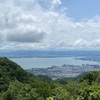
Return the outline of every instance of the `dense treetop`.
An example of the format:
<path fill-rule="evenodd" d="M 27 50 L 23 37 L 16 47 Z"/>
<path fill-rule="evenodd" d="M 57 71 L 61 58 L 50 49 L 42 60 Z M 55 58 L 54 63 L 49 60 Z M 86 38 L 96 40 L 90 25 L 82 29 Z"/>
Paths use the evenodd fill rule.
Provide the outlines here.
<path fill-rule="evenodd" d="M 58 99 L 59 100 L 100 100 L 100 71 L 95 71 L 87 73 L 85 73 L 77 77 L 73 78 L 63 78 L 55 80 L 53 80 L 47 76 L 41 75 L 36 76 L 31 74 L 27 72 L 23 69 L 17 64 L 5 57 L 1 57 L 0 60 L 0 100 L 54 100 L 54 98 Z"/>

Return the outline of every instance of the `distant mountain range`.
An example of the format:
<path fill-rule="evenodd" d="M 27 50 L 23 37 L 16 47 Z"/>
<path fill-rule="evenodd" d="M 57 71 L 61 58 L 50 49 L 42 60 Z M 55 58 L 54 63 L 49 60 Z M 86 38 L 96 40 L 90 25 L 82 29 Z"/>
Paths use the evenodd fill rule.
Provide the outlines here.
<path fill-rule="evenodd" d="M 12 51 L 0 51 L 0 56 L 5 56 L 10 58 L 13 57 L 62 57 L 75 56 L 73 57 L 78 56 L 100 56 L 100 51 L 71 51 L 73 50 L 69 51 L 48 51 L 44 50 L 46 51 L 38 50 L 14 50 Z"/>

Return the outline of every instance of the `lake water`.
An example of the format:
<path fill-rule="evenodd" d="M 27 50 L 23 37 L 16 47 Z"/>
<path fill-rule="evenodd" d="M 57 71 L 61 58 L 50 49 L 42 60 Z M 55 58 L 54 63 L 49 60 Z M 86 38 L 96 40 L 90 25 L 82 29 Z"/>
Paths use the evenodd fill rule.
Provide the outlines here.
<path fill-rule="evenodd" d="M 89 64 L 99 64 L 100 66 L 100 63 L 99 62 L 89 61 L 82 60 L 74 59 L 74 57 L 66 57 L 62 58 L 12 58 L 11 60 L 15 62 L 21 66 L 21 67 L 25 69 L 36 68 L 43 68 L 52 67 L 54 65 L 58 66 L 62 66 L 64 64 L 76 65 Z"/>

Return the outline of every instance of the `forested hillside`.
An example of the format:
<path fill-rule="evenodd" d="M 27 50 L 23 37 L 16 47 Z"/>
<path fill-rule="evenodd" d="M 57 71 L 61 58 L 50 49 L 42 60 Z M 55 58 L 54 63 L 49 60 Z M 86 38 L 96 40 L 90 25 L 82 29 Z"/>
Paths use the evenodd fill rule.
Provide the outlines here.
<path fill-rule="evenodd" d="M 4 58 L 1 57 L 0 60 L 0 100 L 100 100 L 100 71 L 95 71 L 87 73 L 84 73 L 84 74 L 74 78 L 63 78 L 55 80 L 53 80 L 47 76 L 42 75 L 36 76 L 29 73 L 24 70 L 18 65 L 7 58 L 6 57 Z"/>

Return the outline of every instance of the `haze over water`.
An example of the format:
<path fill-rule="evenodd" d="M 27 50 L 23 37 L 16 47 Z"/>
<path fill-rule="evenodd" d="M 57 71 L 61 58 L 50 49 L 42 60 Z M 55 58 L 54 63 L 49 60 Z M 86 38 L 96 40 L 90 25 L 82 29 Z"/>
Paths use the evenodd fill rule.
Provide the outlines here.
<path fill-rule="evenodd" d="M 46 68 L 54 66 L 62 66 L 64 64 L 75 65 L 90 64 L 99 64 L 100 66 L 100 62 L 90 61 L 82 60 L 74 59 L 74 57 L 57 57 L 55 58 L 14 58 L 10 60 L 12 60 L 18 64 L 23 68 L 25 69 L 36 68 Z"/>

